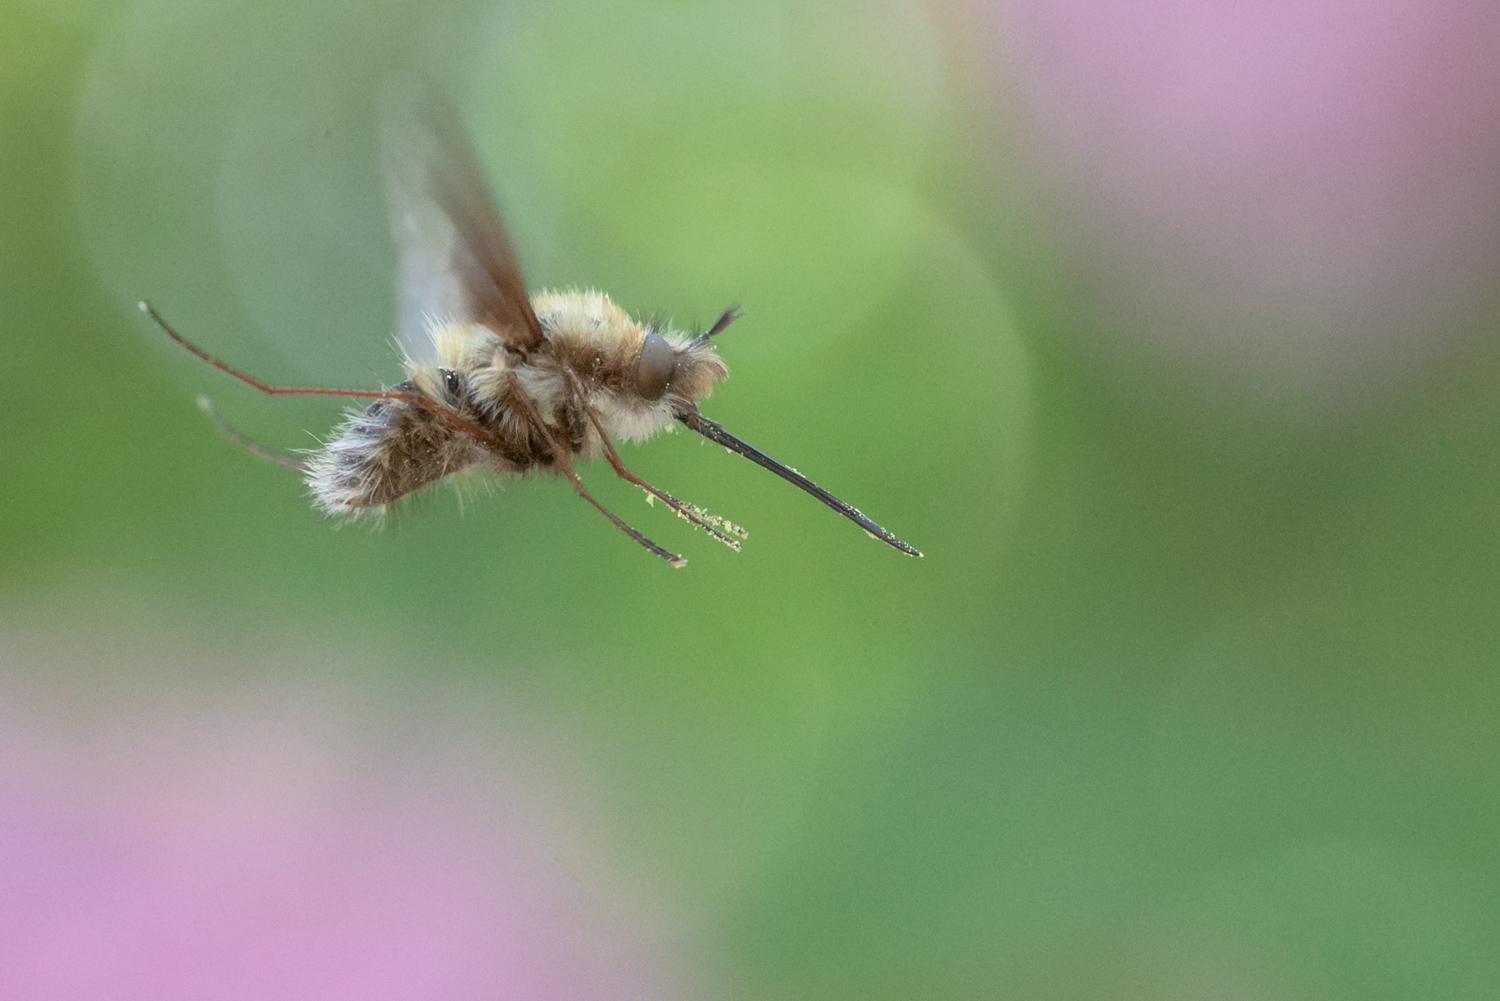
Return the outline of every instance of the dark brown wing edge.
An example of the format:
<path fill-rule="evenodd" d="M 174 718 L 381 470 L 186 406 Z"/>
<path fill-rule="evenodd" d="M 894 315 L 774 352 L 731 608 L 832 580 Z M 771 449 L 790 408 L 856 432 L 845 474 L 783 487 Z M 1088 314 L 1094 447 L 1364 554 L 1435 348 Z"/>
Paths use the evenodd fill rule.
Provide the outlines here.
<path fill-rule="evenodd" d="M 501 221 L 486 176 L 456 111 L 446 99 L 428 94 L 419 105 L 420 124 L 433 140 L 428 178 L 430 196 L 454 227 L 456 237 L 452 250 L 454 272 L 476 320 L 490 327 L 514 349 L 529 352 L 539 346 L 545 337 L 531 305 L 512 244 Z"/>

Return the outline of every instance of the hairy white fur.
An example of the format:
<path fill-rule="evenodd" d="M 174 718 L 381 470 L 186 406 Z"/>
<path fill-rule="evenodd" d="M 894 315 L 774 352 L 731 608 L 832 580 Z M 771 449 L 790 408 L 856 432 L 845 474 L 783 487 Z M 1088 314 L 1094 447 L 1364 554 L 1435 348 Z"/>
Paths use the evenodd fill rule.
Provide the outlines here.
<path fill-rule="evenodd" d="M 372 415 L 366 411 L 348 411 L 345 419 L 321 449 L 309 450 L 305 478 L 315 508 L 327 515 L 352 520 L 368 517 L 378 519 L 385 515 L 385 505 L 369 506 L 363 500 L 369 493 L 375 455 L 384 442 L 385 420 L 379 415 Z"/>

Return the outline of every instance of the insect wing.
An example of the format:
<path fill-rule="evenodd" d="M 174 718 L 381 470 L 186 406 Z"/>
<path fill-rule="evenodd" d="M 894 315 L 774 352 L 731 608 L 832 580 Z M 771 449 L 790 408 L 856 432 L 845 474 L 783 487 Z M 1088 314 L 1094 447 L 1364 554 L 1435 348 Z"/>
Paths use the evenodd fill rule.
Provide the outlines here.
<path fill-rule="evenodd" d="M 398 281 L 399 338 L 408 355 L 417 361 L 431 358 L 433 348 L 427 325 L 434 319 L 480 322 L 491 329 L 516 350 L 531 351 L 544 337 L 527 295 L 514 252 L 491 195 L 485 175 L 454 110 L 440 99 L 427 97 L 419 102 L 388 102 L 383 139 L 385 172 L 392 230 L 399 250 Z"/>

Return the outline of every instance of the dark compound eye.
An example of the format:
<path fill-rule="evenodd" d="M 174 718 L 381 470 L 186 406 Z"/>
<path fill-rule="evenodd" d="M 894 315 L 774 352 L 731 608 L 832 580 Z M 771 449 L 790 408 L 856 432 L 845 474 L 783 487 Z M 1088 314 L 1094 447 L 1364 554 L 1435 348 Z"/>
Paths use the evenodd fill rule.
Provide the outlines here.
<path fill-rule="evenodd" d="M 444 368 L 440 369 L 446 392 L 450 398 L 457 399 L 461 398 L 461 392 L 464 387 L 463 379 L 456 371 Z"/>
<path fill-rule="evenodd" d="M 675 371 L 676 357 L 674 350 L 662 337 L 654 333 L 648 333 L 644 339 L 637 371 L 637 390 L 643 398 L 653 401 L 661 398 Z"/>

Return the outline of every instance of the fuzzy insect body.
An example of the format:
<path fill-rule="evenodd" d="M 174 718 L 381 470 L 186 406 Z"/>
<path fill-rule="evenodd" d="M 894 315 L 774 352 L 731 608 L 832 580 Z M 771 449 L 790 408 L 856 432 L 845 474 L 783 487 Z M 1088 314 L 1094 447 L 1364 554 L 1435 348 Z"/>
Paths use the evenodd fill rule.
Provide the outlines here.
<path fill-rule="evenodd" d="M 273 386 L 229 366 L 182 337 L 145 301 L 140 307 L 174 340 L 211 365 L 269 394 L 341 395 L 372 400 L 362 411 L 351 411 L 324 446 L 299 457 L 265 448 L 224 423 L 206 400 L 199 401 L 228 436 L 260 456 L 301 471 L 317 509 L 348 520 L 380 517 L 401 497 L 476 466 L 500 475 L 547 472 L 565 476 L 579 494 L 636 542 L 678 567 L 687 563 L 626 524 L 589 494 L 574 469 L 575 461 L 605 457 L 616 474 L 667 505 L 675 514 L 737 551 L 745 530 L 646 483 L 624 466 L 612 440 L 643 441 L 678 422 L 769 469 L 859 525 L 872 536 L 912 556 L 921 553 L 802 475 L 742 441 L 699 412 L 698 406 L 729 373 L 710 341 L 740 315 L 737 309 L 726 310 L 709 330 L 695 336 L 638 322 L 600 291 L 528 293 L 477 160 L 450 110 L 435 104 L 387 134 L 386 168 L 393 232 L 401 252 L 398 283 L 405 381 L 383 390 Z"/>
<path fill-rule="evenodd" d="M 602 292 L 541 292 L 531 302 L 550 349 L 521 358 L 494 332 L 479 324 L 435 320 L 430 323 L 431 360 L 406 357 L 407 380 L 395 388 L 418 392 L 486 432 L 483 439 L 440 413 L 411 400 L 378 399 L 362 411 L 350 413 L 333 438 L 309 456 L 305 476 L 315 505 L 327 514 L 354 519 L 383 516 L 393 500 L 475 465 L 501 475 L 556 469 L 549 438 L 580 460 L 596 459 L 605 453 L 605 437 L 642 442 L 675 423 L 676 415 L 705 398 L 729 372 L 714 350 L 674 330 L 658 331 L 633 319 Z M 672 376 L 657 400 L 648 399 L 639 389 L 643 349 L 653 334 L 670 349 Z M 540 422 L 528 419 L 526 399 Z"/>

